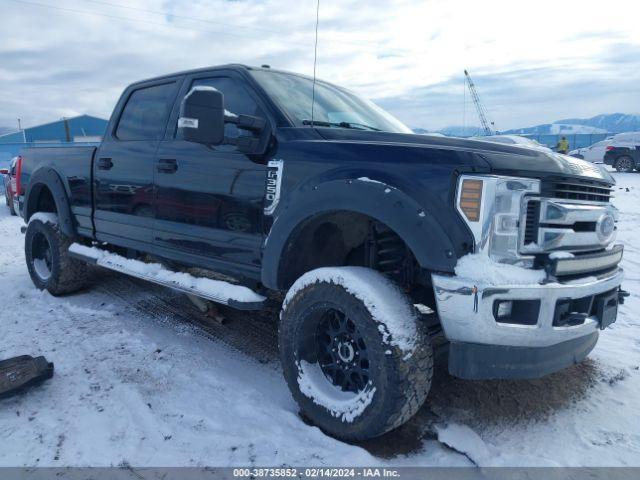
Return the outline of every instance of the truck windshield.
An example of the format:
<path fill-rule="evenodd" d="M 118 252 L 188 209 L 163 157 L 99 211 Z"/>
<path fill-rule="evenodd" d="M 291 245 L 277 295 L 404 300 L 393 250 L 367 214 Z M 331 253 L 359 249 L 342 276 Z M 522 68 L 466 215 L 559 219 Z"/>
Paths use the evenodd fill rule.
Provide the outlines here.
<path fill-rule="evenodd" d="M 400 133 L 413 133 L 408 127 L 372 102 L 342 88 L 320 81 L 316 81 L 315 92 L 315 101 L 313 111 L 313 122 L 311 122 L 312 88 L 312 79 L 292 74 L 260 70 L 250 72 L 263 88 L 297 125 L 309 125 L 370 130 Z"/>

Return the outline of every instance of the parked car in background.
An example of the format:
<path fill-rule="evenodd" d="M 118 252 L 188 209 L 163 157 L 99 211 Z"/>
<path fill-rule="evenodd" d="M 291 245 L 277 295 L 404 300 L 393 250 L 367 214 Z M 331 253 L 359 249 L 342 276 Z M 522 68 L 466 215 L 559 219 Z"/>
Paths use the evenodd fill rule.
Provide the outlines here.
<path fill-rule="evenodd" d="M 577 149 L 570 151 L 569 155 L 574 157 L 588 161 L 592 163 L 602 163 L 604 160 L 604 156 L 606 151 L 606 147 L 610 145 L 614 137 L 609 137 L 604 140 L 595 143 L 590 146 Z"/>
<path fill-rule="evenodd" d="M 511 145 L 521 147 L 528 148 L 549 153 L 553 152 L 551 149 L 541 144 L 535 140 L 517 135 L 491 135 L 493 136 L 478 137 L 474 137 L 474 140 L 478 140 Z"/>
<path fill-rule="evenodd" d="M 15 182 L 17 157 L 14 157 L 11 161 L 8 169 L 4 169 L 0 170 L 0 173 L 3 174 L 3 179 L 5 200 L 6 204 L 10 211 L 11 215 L 17 215 L 14 205 L 14 200 Z"/>
<path fill-rule="evenodd" d="M 611 141 L 610 145 L 606 146 L 606 152 L 604 158 L 604 163 L 612 166 L 620 172 L 631 172 L 635 169 L 640 168 L 640 132 L 628 132 L 615 135 Z"/>

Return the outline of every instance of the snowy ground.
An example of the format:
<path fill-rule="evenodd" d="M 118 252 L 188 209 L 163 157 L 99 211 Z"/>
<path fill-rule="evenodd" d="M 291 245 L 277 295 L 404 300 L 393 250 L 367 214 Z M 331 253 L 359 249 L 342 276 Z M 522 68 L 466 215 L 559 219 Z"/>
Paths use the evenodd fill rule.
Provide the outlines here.
<path fill-rule="evenodd" d="M 278 367 L 273 313 L 250 314 L 226 311 L 230 321 L 226 326 L 210 322 L 177 293 L 101 269 L 93 273 L 91 289 L 59 299 L 34 289 L 24 266 L 21 221 L 0 207 L 0 359 L 21 354 L 44 355 L 56 364 L 55 378 L 21 396 L 0 401 L 0 466 L 134 465 L 139 466 L 338 465 L 469 465 L 558 466 L 640 465 L 640 319 L 640 174 L 617 174 L 616 205 L 622 210 L 619 238 L 625 245 L 626 289 L 632 293 L 614 326 L 603 333 L 589 361 L 537 381 L 463 381 L 449 377 L 440 366 L 426 406 L 406 426 L 379 439 L 353 446 L 335 440 L 302 421 Z"/>

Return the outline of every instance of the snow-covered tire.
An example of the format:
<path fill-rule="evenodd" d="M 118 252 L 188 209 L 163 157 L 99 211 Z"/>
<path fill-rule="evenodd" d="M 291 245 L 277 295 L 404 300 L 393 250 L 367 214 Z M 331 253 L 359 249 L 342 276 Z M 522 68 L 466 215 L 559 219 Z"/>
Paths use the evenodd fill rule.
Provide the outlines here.
<path fill-rule="evenodd" d="M 634 163 L 632 158 L 628 156 L 621 156 L 615 160 L 614 167 L 618 172 L 628 173 L 634 171 Z"/>
<path fill-rule="evenodd" d="M 360 267 L 321 268 L 307 273 L 295 282 L 286 296 L 280 318 L 279 335 L 279 349 L 285 378 L 294 398 L 306 417 L 328 434 L 344 440 L 363 440 L 381 435 L 403 424 L 415 414 L 425 401 L 430 388 L 433 370 L 433 356 L 431 343 L 408 297 L 391 281 L 376 271 Z"/>
<path fill-rule="evenodd" d="M 29 273 L 34 284 L 40 291 L 45 289 L 55 296 L 74 292 L 80 289 L 85 285 L 87 276 L 87 264 L 71 257 L 68 250 L 72 242 L 70 238 L 60 232 L 56 216 L 52 214 L 35 214 L 35 218 L 30 219 L 25 235 L 25 257 Z"/>

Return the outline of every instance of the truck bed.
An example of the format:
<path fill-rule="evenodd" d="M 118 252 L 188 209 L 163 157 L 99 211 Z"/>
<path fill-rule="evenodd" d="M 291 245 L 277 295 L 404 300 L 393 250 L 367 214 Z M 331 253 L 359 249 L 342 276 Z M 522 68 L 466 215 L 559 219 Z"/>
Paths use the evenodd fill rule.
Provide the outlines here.
<path fill-rule="evenodd" d="M 71 212 L 77 223 L 78 233 L 89 236 L 93 235 L 93 227 L 91 218 L 92 210 L 92 161 L 98 145 L 85 146 L 35 147 L 24 149 L 21 154 L 22 162 L 20 180 L 23 187 L 32 185 L 32 180 L 49 175 L 57 175 L 61 182 L 66 192 Z M 21 192 L 20 214 L 27 219 L 26 205 L 22 205 L 22 199 L 25 192 Z"/>

